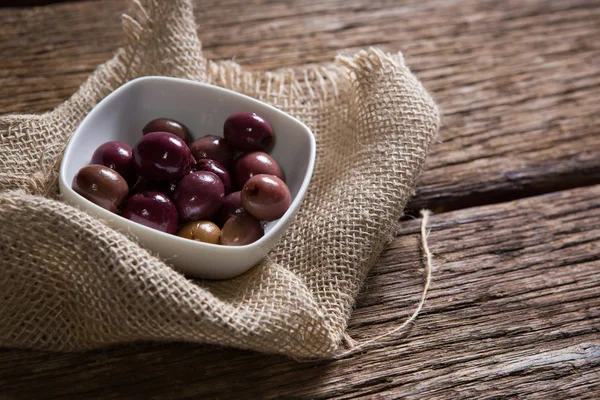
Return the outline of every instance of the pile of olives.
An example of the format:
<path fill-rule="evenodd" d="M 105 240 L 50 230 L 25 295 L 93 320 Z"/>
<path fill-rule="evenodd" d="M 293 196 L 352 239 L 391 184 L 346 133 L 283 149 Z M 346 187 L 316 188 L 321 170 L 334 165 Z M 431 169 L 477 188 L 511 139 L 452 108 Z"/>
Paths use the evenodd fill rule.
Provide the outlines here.
<path fill-rule="evenodd" d="M 105 143 L 96 149 L 89 165 L 81 168 L 73 180 L 72 187 L 76 192 L 99 206 L 137 223 L 168 233 L 203 242 L 233 246 L 248 245 L 264 235 L 263 222 L 280 219 L 290 206 L 292 199 L 281 169 L 276 161 L 267 152 L 274 142 L 274 132 L 269 122 L 255 113 L 244 112 L 230 115 L 224 123 L 223 137 L 209 135 L 193 140 L 187 127 L 178 121 L 162 118 L 150 121 L 142 130 L 142 137 L 133 148 L 122 142 L 114 141 Z"/>

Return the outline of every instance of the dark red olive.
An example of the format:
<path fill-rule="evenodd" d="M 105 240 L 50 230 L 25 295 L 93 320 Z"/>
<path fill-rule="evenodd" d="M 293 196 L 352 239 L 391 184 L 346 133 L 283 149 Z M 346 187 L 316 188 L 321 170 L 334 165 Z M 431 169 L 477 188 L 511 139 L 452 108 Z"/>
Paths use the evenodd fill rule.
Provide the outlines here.
<path fill-rule="evenodd" d="M 162 193 L 156 192 L 143 192 L 134 195 L 128 199 L 121 213 L 123 217 L 135 222 L 160 231 L 172 234 L 176 233 L 178 224 L 178 215 L 177 210 L 174 204 L 167 196 Z"/>
<path fill-rule="evenodd" d="M 223 183 L 226 194 L 230 193 L 232 189 L 232 183 L 229 171 L 222 165 L 218 162 L 214 160 L 208 159 L 199 159 L 194 165 L 193 169 L 197 171 L 208 171 L 213 173 L 219 177 Z"/>
<path fill-rule="evenodd" d="M 275 176 L 262 174 L 254 176 L 247 181 L 242 190 L 241 199 L 243 207 L 253 216 L 264 221 L 272 221 L 282 217 L 291 205 L 291 195 L 288 187 L 283 181 Z"/>
<path fill-rule="evenodd" d="M 236 215 L 247 214 L 246 210 L 243 207 L 241 201 L 241 192 L 237 191 L 229 194 L 224 199 L 220 211 L 220 221 L 222 226 L 230 217 Z"/>
<path fill-rule="evenodd" d="M 277 162 L 269 155 L 263 152 L 253 152 L 251 153 L 243 154 L 235 160 L 232 170 L 236 187 L 241 189 L 243 186 L 252 176 L 262 174 L 274 175 L 283 180 L 283 173 Z"/>
<path fill-rule="evenodd" d="M 216 161 L 223 165 L 224 167 L 229 168 L 233 159 L 233 151 L 225 139 L 217 136 L 208 135 L 195 140 L 194 142 L 190 144 L 190 148 L 191 152 L 196 159 L 196 160 L 203 159 L 211 159 Z"/>
<path fill-rule="evenodd" d="M 179 181 L 174 196 L 174 200 L 178 210 L 180 218 L 186 220 L 205 220 L 209 219 L 220 209 L 224 196 L 224 187 L 222 182 L 216 174 L 206 171 L 198 171 L 192 172 Z"/>
<path fill-rule="evenodd" d="M 250 244 L 256 241 L 262 237 L 264 233 L 263 228 L 260 221 L 249 215 L 237 215 L 228 219 L 221 231 L 221 236 L 220 241 L 222 245 L 233 246 L 241 246 Z"/>
<path fill-rule="evenodd" d="M 139 193 L 148 191 L 155 192 L 159 192 L 164 194 L 171 198 L 173 197 L 176 187 L 178 181 L 166 181 L 149 179 L 149 178 L 140 177 L 132 189 L 132 193 Z"/>
<path fill-rule="evenodd" d="M 174 134 L 187 143 L 191 142 L 191 137 L 188 128 L 184 125 L 176 120 L 164 118 L 160 118 L 150 121 L 143 129 L 143 135 L 153 132 L 168 132 Z"/>
<path fill-rule="evenodd" d="M 103 165 L 116 171 L 131 185 L 135 184 L 136 176 L 135 164 L 133 158 L 133 152 L 131 147 L 124 143 L 117 141 L 112 141 L 103 144 L 96 149 L 92 156 L 91 164 Z"/>
<path fill-rule="evenodd" d="M 174 134 L 166 132 L 152 132 L 143 136 L 136 145 L 133 150 L 136 169 L 141 176 L 154 179 L 163 180 L 176 180 L 184 176 L 190 171 L 192 158 L 190 151 L 186 143 Z"/>
<path fill-rule="evenodd" d="M 119 173 L 103 165 L 89 165 L 80 169 L 73 179 L 72 186 L 73 190 L 85 198 L 103 208 L 115 213 L 117 212 L 118 208 L 128 195 L 129 189 L 126 181 Z"/>
<path fill-rule="evenodd" d="M 232 148 L 242 151 L 263 151 L 270 147 L 274 140 L 273 130 L 270 124 L 263 118 L 255 113 L 247 112 L 233 114 L 226 119 L 224 126 L 224 136 L 227 140 Z"/>

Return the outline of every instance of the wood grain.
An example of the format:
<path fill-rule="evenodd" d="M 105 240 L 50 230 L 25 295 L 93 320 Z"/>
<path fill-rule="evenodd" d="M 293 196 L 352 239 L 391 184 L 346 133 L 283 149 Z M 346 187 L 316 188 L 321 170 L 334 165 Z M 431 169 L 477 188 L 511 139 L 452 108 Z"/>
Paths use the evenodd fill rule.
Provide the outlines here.
<path fill-rule="evenodd" d="M 433 286 L 426 307 L 408 334 L 386 342 L 385 346 L 334 362 L 299 364 L 280 357 L 190 344 L 136 344 L 76 354 L 60 354 L 0 349 L 0 398 L 333 398 L 475 398 L 600 399 L 600 185 L 600 24 L 600 3 L 588 0 L 525 1 L 427 0 L 314 0 L 298 2 L 197 0 L 196 13 L 206 55 L 217 60 L 233 58 L 250 69 L 271 69 L 327 62 L 343 49 L 353 51 L 374 45 L 389 51 L 402 50 L 406 59 L 438 101 L 444 117 L 439 141 L 429 158 L 411 208 L 430 207 L 441 213 L 432 218 L 431 248 L 436 256 Z M 108 58 L 122 42 L 119 18 L 130 3 L 122 0 L 100 0 L 56 4 L 33 9 L 0 9 L 0 113 L 48 111 L 70 96 L 96 66 Z M 350 335 L 363 341 L 395 326 L 412 311 L 422 286 L 418 240 L 419 221 L 409 219 L 399 224 L 397 233 L 368 280 L 350 324 Z"/>
<path fill-rule="evenodd" d="M 410 208 L 430 207 L 438 211 L 492 203 L 600 182 L 600 56 L 600 3 L 592 1 L 517 1 L 505 2 L 466 0 L 459 1 L 327 0 L 282 3 L 207 0 L 197 2 L 198 25 L 206 54 L 213 59 L 234 59 L 251 69 L 269 69 L 327 62 L 343 49 L 351 51 L 375 45 L 390 51 L 402 50 L 411 66 L 433 93 L 443 112 L 443 127 L 440 133 L 440 142 L 433 150 Z M 118 17 L 129 7 L 127 1 L 101 0 L 90 2 L 69 3 L 30 9 L 4 10 L 0 12 L 0 113 L 42 111 L 52 108 L 68 97 L 97 65 L 107 59 L 122 42 Z"/>
<path fill-rule="evenodd" d="M 0 7 L 24 7 L 39 6 L 62 2 L 70 0 L 0 0 Z"/>
<path fill-rule="evenodd" d="M 76 354 L 53 354 L 29 351 L 5 351 L 0 353 L 0 386 L 6 398 L 264 398 L 325 398 L 364 399 L 425 398 L 432 399 L 463 398 L 593 399 L 600 396 L 600 233 L 600 185 L 495 205 L 457 211 L 432 216 L 430 246 L 436 256 L 434 282 L 425 310 L 406 335 L 387 341 L 384 346 L 339 361 L 301 364 L 279 357 L 191 344 L 139 344 Z M 368 280 L 350 324 L 350 333 L 356 340 L 365 340 L 397 325 L 413 308 L 421 290 L 423 277 L 418 246 L 419 220 L 401 223 L 395 237 Z"/>

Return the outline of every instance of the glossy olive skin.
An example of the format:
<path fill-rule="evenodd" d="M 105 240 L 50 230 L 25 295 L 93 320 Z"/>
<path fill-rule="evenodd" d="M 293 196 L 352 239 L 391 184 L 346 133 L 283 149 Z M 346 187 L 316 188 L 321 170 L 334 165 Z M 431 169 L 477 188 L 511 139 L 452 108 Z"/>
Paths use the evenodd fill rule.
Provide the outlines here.
<path fill-rule="evenodd" d="M 203 159 L 211 159 L 217 161 L 226 168 L 230 167 L 234 154 L 226 139 L 212 135 L 208 135 L 195 140 L 190 145 L 191 154 L 198 160 Z"/>
<path fill-rule="evenodd" d="M 197 241 L 214 244 L 219 244 L 221 232 L 217 225 L 210 221 L 190 221 L 181 228 L 177 234 L 178 236 Z"/>
<path fill-rule="evenodd" d="M 274 175 L 282 180 L 284 180 L 283 172 L 276 161 L 269 155 L 263 152 L 254 152 L 244 154 L 236 159 L 232 168 L 232 173 L 234 177 L 234 181 L 237 188 L 241 189 L 244 185 L 252 176 L 262 174 Z"/>
<path fill-rule="evenodd" d="M 114 170 L 102 165 L 89 165 L 80 169 L 74 178 L 72 184 L 73 190 L 88 200 L 109 211 L 116 213 L 121 204 L 127 196 L 129 191 L 128 185 L 124 178 Z"/>
<path fill-rule="evenodd" d="M 208 171 L 213 173 L 219 177 L 223 183 L 226 194 L 230 193 L 232 189 L 232 180 L 229 172 L 223 165 L 218 162 L 214 160 L 208 159 L 199 159 L 195 164 L 192 169 L 196 171 Z"/>
<path fill-rule="evenodd" d="M 242 190 L 241 199 L 243 207 L 253 216 L 264 221 L 272 221 L 281 218 L 291 205 L 291 194 L 286 184 L 280 179 L 272 175 L 259 174 L 254 176 L 247 181 Z"/>
<path fill-rule="evenodd" d="M 147 191 L 159 192 L 164 194 L 171 198 L 173 198 L 177 183 L 177 181 L 166 181 L 149 179 L 149 178 L 140 177 L 132 188 L 132 193 L 139 193 Z"/>
<path fill-rule="evenodd" d="M 241 246 L 250 244 L 261 238 L 264 234 L 263 228 L 260 221 L 250 215 L 237 215 L 228 219 L 221 231 L 221 235 L 220 244 L 228 246 Z"/>
<path fill-rule="evenodd" d="M 224 196 L 224 187 L 222 182 L 216 174 L 206 171 L 189 172 L 178 184 L 174 196 L 174 201 L 179 213 L 180 218 L 184 220 L 208 220 L 220 209 Z"/>
<path fill-rule="evenodd" d="M 133 149 L 127 144 L 117 141 L 110 141 L 112 142 L 107 142 L 98 147 L 92 155 L 91 164 L 96 164 L 103 165 L 116 171 L 131 185 L 135 183 L 137 175 L 133 158 Z"/>
<path fill-rule="evenodd" d="M 219 212 L 219 221 L 222 225 L 231 217 L 235 215 L 247 214 L 247 211 L 243 207 L 241 201 L 241 191 L 237 191 L 229 194 L 225 197 L 222 203 L 221 208 Z"/>
<path fill-rule="evenodd" d="M 134 195 L 128 199 L 123 208 L 121 215 L 129 220 L 166 233 L 173 234 L 177 231 L 178 219 L 178 213 L 174 204 L 169 197 L 162 193 L 146 191 Z"/>
<path fill-rule="evenodd" d="M 186 143 L 174 134 L 166 132 L 152 132 L 143 136 L 138 142 L 134 148 L 133 153 L 136 169 L 141 176 L 148 178 L 160 180 L 176 180 L 184 176 L 190 171 L 192 163 L 192 157 L 189 148 Z"/>
<path fill-rule="evenodd" d="M 273 130 L 270 124 L 263 118 L 255 113 L 247 112 L 233 114 L 228 117 L 224 124 L 224 136 L 227 140 L 232 148 L 242 151 L 262 151 L 267 149 L 272 145 L 274 138 Z"/>
<path fill-rule="evenodd" d="M 143 129 L 143 135 L 153 132 L 168 132 L 174 134 L 187 143 L 191 142 L 191 136 L 187 127 L 181 123 L 172 119 L 162 118 L 151 120 Z"/>

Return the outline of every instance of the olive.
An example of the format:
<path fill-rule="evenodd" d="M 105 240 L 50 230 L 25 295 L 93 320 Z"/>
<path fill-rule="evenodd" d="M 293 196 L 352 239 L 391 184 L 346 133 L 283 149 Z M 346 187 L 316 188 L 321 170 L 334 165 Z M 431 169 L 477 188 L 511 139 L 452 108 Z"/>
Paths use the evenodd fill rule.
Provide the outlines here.
<path fill-rule="evenodd" d="M 247 214 L 246 210 L 243 207 L 241 201 L 241 192 L 237 191 L 229 194 L 224 199 L 220 211 L 220 221 L 222 225 L 231 217 L 235 215 Z"/>
<path fill-rule="evenodd" d="M 211 159 L 218 162 L 227 168 L 230 166 L 233 159 L 233 152 L 226 139 L 216 136 L 208 135 L 195 140 L 190 145 L 191 152 L 196 159 L 196 160 L 203 159 Z"/>
<path fill-rule="evenodd" d="M 129 189 L 126 181 L 119 173 L 103 165 L 89 165 L 80 169 L 73 179 L 72 186 L 73 190 L 95 204 L 112 212 L 116 213 L 118 208 L 128 195 Z"/>
<path fill-rule="evenodd" d="M 103 165 L 116 171 L 131 185 L 135 183 L 136 177 L 136 173 L 132 149 L 129 145 L 118 141 L 112 141 L 103 144 L 96 149 L 92 156 L 91 164 Z"/>
<path fill-rule="evenodd" d="M 143 136 L 138 142 L 134 148 L 133 152 L 136 169 L 141 176 L 154 179 L 163 180 L 175 180 L 180 178 L 187 174 L 190 170 L 192 160 L 190 150 L 184 141 L 174 134 L 166 132 L 152 132 Z"/>
<path fill-rule="evenodd" d="M 178 215 L 177 210 L 173 202 L 164 193 L 147 191 L 133 195 L 128 199 L 121 213 L 123 217 L 132 221 L 166 233 L 173 234 L 177 231 L 178 219 Z"/>
<path fill-rule="evenodd" d="M 143 135 L 153 132 L 168 132 L 174 134 L 187 143 L 191 142 L 191 137 L 188 128 L 184 125 L 176 120 L 164 118 L 160 118 L 150 121 L 143 129 Z"/>
<path fill-rule="evenodd" d="M 235 160 L 232 171 L 237 188 L 242 188 L 245 183 L 254 175 L 263 174 L 273 175 L 283 180 L 283 173 L 277 162 L 269 155 L 263 152 L 251 152 L 242 155 Z"/>
<path fill-rule="evenodd" d="M 176 189 L 177 181 L 171 181 L 155 180 L 147 178 L 140 177 L 132 189 L 132 193 L 139 193 L 147 191 L 158 192 L 162 193 L 172 198 Z"/>
<path fill-rule="evenodd" d="M 223 183 L 225 191 L 225 195 L 232 191 L 232 183 L 231 179 L 230 174 L 226 168 L 218 162 L 214 160 L 208 159 L 199 159 L 195 164 L 193 168 L 196 171 L 208 171 L 213 173 L 219 177 Z"/>
<path fill-rule="evenodd" d="M 216 174 L 206 171 L 197 171 L 186 175 L 178 184 L 174 196 L 174 201 L 179 213 L 180 218 L 184 220 L 204 220 L 209 219 L 220 209 L 224 196 L 224 187 L 222 182 Z"/>
<path fill-rule="evenodd" d="M 221 232 L 217 225 L 210 221 L 190 221 L 181 228 L 177 234 L 178 236 L 189 239 L 214 244 L 219 244 Z"/>
<path fill-rule="evenodd" d="M 270 124 L 263 118 L 256 113 L 246 112 L 233 114 L 228 117 L 224 124 L 224 136 L 227 140 L 232 148 L 242 151 L 261 151 L 270 147 L 273 142 L 273 130 Z"/>
<path fill-rule="evenodd" d="M 262 237 L 264 233 L 263 228 L 260 221 L 250 215 L 235 215 L 226 222 L 221 231 L 221 237 L 220 242 L 222 245 L 233 246 L 240 246 L 247 245 L 254 242 Z"/>
<path fill-rule="evenodd" d="M 271 175 L 260 174 L 254 176 L 247 181 L 242 190 L 241 199 L 243 207 L 253 216 L 264 221 L 272 221 L 282 217 L 291 205 L 291 195 L 288 187 L 282 180 L 275 176 Z"/>

